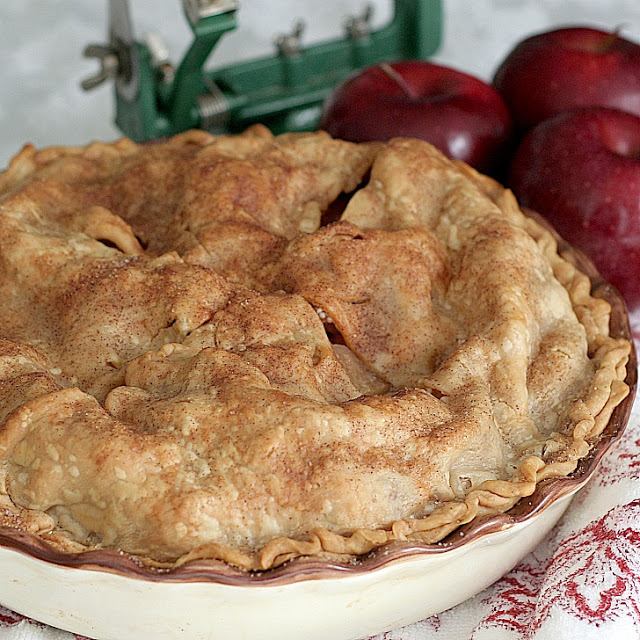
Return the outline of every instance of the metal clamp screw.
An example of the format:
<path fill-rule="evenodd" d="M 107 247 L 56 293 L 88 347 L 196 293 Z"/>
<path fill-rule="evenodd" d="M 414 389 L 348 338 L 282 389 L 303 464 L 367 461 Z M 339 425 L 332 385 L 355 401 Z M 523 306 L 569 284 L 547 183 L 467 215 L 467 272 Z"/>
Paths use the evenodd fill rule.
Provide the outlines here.
<path fill-rule="evenodd" d="M 291 57 L 299 55 L 302 49 L 301 42 L 301 37 L 305 30 L 306 26 L 303 20 L 297 20 L 291 33 L 278 36 L 275 42 L 279 54 L 285 57 Z"/>
<path fill-rule="evenodd" d="M 358 40 L 367 39 L 371 33 L 371 21 L 374 11 L 373 5 L 371 3 L 367 3 L 362 13 L 357 16 L 350 16 L 345 19 L 344 24 L 348 37 Z"/>
<path fill-rule="evenodd" d="M 81 86 L 83 90 L 88 91 L 97 87 L 107 80 L 114 79 L 118 76 L 120 65 L 120 61 L 116 50 L 109 45 L 90 44 L 83 50 L 83 55 L 88 58 L 95 58 L 99 60 L 101 67 L 98 73 L 81 81 Z"/>

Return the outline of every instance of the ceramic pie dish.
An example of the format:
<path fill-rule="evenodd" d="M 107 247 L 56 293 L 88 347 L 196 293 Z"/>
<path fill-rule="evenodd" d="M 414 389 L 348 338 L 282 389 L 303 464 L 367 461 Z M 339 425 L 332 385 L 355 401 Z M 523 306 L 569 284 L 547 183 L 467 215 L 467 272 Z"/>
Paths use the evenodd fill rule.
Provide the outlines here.
<path fill-rule="evenodd" d="M 468 525 L 437 545 L 396 544 L 378 551 L 351 567 L 320 560 L 293 563 L 261 574 L 244 574 L 224 565 L 195 561 L 170 573 L 157 573 L 113 552 L 91 552 L 75 555 L 56 553 L 31 536 L 0 530 L 0 561 L 4 569 L 0 578 L 0 600 L 5 606 L 50 625 L 101 640 L 161 638 L 220 639 L 226 638 L 295 639 L 300 638 L 353 640 L 409 624 L 445 610 L 477 594 L 505 574 L 542 541 L 562 515 L 577 492 L 589 481 L 602 457 L 622 437 L 632 404 L 631 396 L 614 411 L 609 425 L 588 459 L 583 460 L 572 477 L 545 481 L 533 495 L 505 514 L 488 517 Z M 615 317 L 624 336 L 627 330 L 623 305 Z M 636 388 L 635 359 L 630 364 L 628 382 Z M 617 294 L 607 286 L 603 292 L 621 302 Z"/>
<path fill-rule="evenodd" d="M 635 390 L 636 363 L 623 302 L 584 258 L 521 213 L 509 192 L 461 164 L 451 163 L 426 144 L 400 140 L 384 145 L 352 145 L 317 134 L 273 138 L 260 128 L 235 139 L 192 133 L 144 150 L 128 142 L 77 149 L 25 150 L 2 179 L 4 241 L 2 375 L 2 496 L 0 602 L 24 614 L 93 637 L 308 637 L 355 638 L 405 624 L 459 603 L 500 577 L 547 534 L 612 443 L 622 436 Z M 345 205 L 337 197 L 364 182 Z"/>

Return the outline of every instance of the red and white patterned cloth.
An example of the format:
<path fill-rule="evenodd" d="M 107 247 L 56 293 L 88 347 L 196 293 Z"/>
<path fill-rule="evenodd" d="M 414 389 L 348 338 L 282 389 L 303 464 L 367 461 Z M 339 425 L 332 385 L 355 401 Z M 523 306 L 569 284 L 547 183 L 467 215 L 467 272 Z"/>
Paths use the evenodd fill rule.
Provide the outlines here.
<path fill-rule="evenodd" d="M 563 518 L 545 541 L 509 573 L 479 595 L 445 612 L 404 628 L 385 633 L 368 640 L 553 640 L 578 638 L 582 640 L 635 640 L 640 638 L 640 396 L 635 403 L 625 436 L 620 444 L 605 457 L 591 482 L 575 498 Z M 82 636 L 56 630 L 12 612 L 0 605 L 0 640 L 85 640 Z M 640 309 L 631 317 L 636 346 L 640 351 Z"/>

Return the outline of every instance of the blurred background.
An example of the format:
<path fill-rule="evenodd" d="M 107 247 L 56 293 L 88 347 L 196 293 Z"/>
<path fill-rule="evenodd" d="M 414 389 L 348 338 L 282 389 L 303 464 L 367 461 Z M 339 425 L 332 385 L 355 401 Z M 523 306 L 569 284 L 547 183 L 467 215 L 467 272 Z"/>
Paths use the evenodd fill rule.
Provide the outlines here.
<path fill-rule="evenodd" d="M 112 83 L 107 83 L 90 93 L 83 92 L 79 85 L 81 79 L 97 72 L 97 61 L 82 58 L 82 50 L 87 43 L 107 41 L 107 2 L 94 0 L 25 0 L 10 2 L 0 3 L 0 166 L 4 168 L 11 157 L 28 141 L 42 147 L 57 144 L 85 144 L 95 139 L 110 140 L 122 135 L 113 124 Z M 620 28 L 625 37 L 640 41 L 640 1 L 636 0 L 444 0 L 444 41 L 434 60 L 490 81 L 495 68 L 515 44 L 527 35 L 557 26 L 581 24 L 610 29 Z M 304 18 L 307 24 L 303 42 L 309 44 L 341 35 L 344 16 L 361 13 L 365 0 L 241 0 L 238 16 L 239 29 L 224 37 L 206 65 L 211 68 L 256 56 L 274 53 L 274 37 L 291 30 L 297 18 Z M 177 61 L 192 37 L 178 0 L 130 0 L 131 11 L 137 39 L 154 30 L 164 35 L 172 60 Z M 392 0 L 372 0 L 374 11 L 373 27 L 380 26 L 391 18 Z"/>

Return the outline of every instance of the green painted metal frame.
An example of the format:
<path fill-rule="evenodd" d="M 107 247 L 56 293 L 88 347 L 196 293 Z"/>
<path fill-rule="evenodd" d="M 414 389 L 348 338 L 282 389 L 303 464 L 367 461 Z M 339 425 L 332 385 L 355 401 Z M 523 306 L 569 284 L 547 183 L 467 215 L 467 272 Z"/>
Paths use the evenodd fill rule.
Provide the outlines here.
<path fill-rule="evenodd" d="M 170 82 L 162 81 L 152 63 L 151 53 L 145 44 L 137 42 L 138 86 L 134 98 L 128 98 L 115 89 L 117 126 L 128 136 L 137 141 L 169 136 L 191 128 L 200 128 L 204 124 L 199 100 L 210 92 L 213 85 L 226 108 L 225 117 L 212 129 L 214 133 L 236 133 L 257 122 L 264 123 L 274 132 L 313 130 L 316 126 L 322 103 L 330 91 L 356 69 L 384 61 L 404 59 L 425 59 L 434 54 L 440 45 L 443 21 L 441 0 L 394 0 L 394 15 L 388 24 L 362 37 L 346 37 L 301 48 L 299 53 L 274 55 L 207 71 L 203 67 L 211 52 L 222 36 L 237 27 L 235 10 L 190 22 L 195 37 Z"/>

